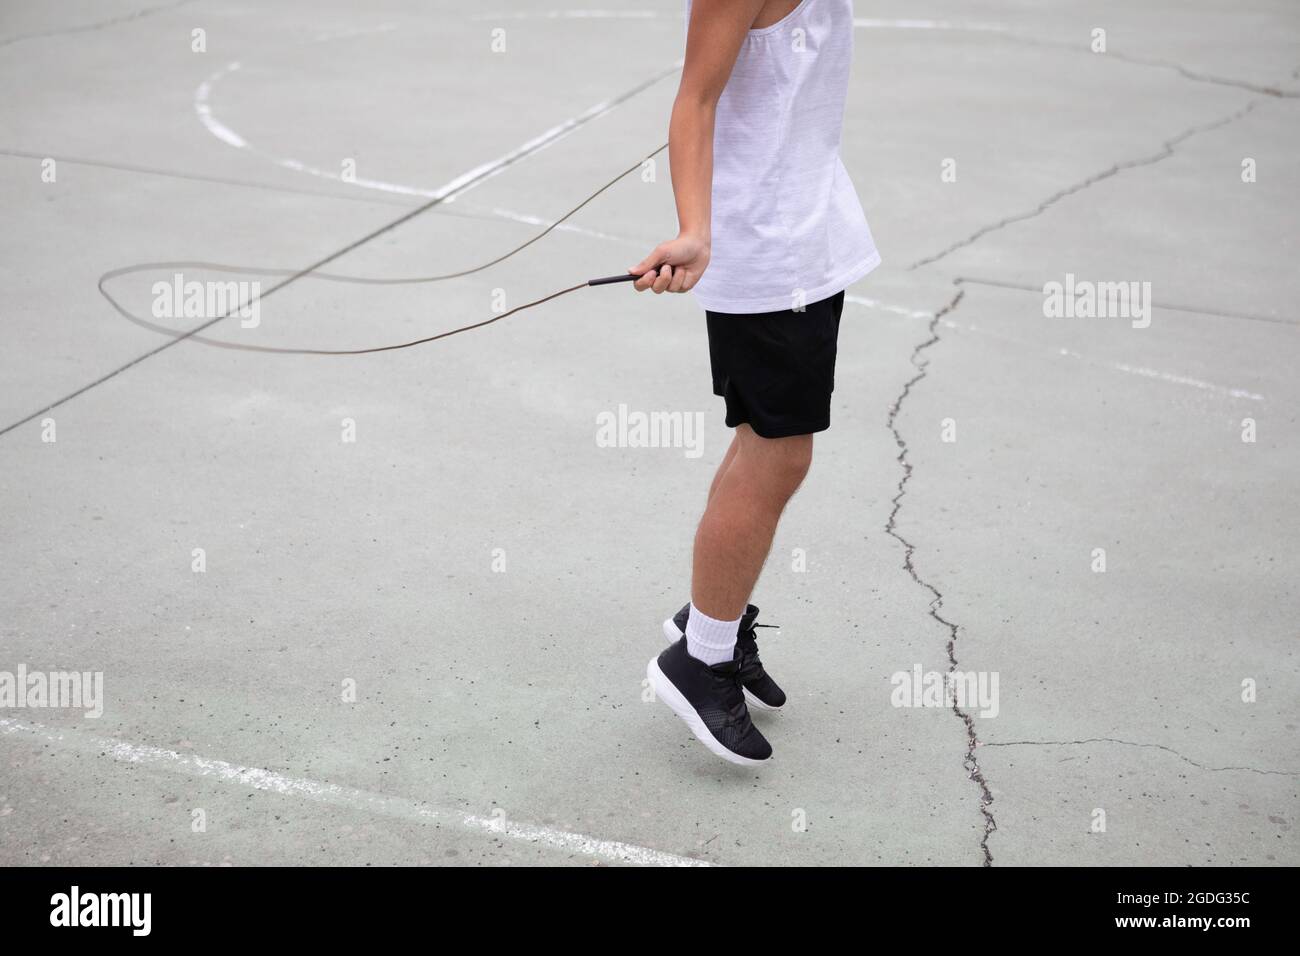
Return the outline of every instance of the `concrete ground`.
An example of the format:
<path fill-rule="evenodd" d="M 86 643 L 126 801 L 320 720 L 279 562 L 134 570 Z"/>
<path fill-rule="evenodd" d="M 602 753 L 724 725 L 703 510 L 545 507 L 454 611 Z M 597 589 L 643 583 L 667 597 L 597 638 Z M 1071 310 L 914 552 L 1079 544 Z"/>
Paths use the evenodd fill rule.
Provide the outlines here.
<path fill-rule="evenodd" d="M 253 354 L 176 340 L 125 321 L 96 290 L 100 275 L 135 263 L 192 260 L 370 276 L 423 275 L 468 269 L 513 248 L 663 143 L 684 26 L 675 0 L 481 4 L 67 0 L 0 9 L 0 268 L 5 276 L 0 359 L 0 674 L 102 673 L 102 717 L 16 695 L 0 711 L 0 864 L 1140 864 L 1299 864 L 1297 602 L 1300 120 L 1300 11 L 1291 0 L 858 2 L 857 53 L 843 148 L 886 264 L 848 291 L 832 427 L 780 532 L 759 590 L 766 662 L 791 694 L 786 712 L 761 722 L 777 750 L 770 766 L 746 771 L 714 760 L 663 706 L 643 698 L 644 662 L 661 648 L 660 620 L 686 600 L 690 539 L 709 477 L 729 438 L 710 390 L 704 324 L 692 299 L 589 288 L 479 331 L 410 350 L 350 358 Z M 541 241 L 493 269 L 438 284 L 379 286 L 235 275 L 264 283 L 257 330 L 228 317 L 206 331 L 217 339 L 339 349 L 425 336 L 632 264 L 675 227 L 666 157 L 627 177 Z M 1122 316 L 1045 317 L 1044 283 L 1149 282 L 1150 324 Z M 699 447 L 604 447 L 596 421 L 620 409 L 703 415 Z M 977 705 L 898 707 L 893 674 L 997 676 L 996 717 Z M 110 279 L 112 295 L 147 318 L 160 268 Z"/>

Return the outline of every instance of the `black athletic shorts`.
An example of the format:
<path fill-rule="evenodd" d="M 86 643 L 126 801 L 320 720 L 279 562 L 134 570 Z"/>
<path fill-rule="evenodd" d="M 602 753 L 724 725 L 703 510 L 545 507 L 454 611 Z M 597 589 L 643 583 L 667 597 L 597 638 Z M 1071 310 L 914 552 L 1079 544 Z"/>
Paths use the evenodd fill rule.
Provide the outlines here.
<path fill-rule="evenodd" d="M 791 310 L 752 314 L 706 312 L 714 393 L 726 399 L 726 425 L 733 428 L 745 422 L 761 437 L 775 438 L 814 433 L 829 428 L 838 332 L 844 299 L 844 291 L 806 307 L 801 313 Z"/>

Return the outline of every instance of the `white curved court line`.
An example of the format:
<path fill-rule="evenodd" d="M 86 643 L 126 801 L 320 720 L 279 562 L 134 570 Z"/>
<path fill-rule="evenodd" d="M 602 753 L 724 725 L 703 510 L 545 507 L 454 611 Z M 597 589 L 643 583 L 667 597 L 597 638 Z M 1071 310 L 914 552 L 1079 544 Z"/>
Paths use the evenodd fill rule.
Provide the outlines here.
<path fill-rule="evenodd" d="M 199 84 L 194 93 L 193 108 L 200 122 L 214 137 L 234 148 L 249 151 L 282 168 L 360 188 L 447 202 L 492 178 L 517 161 L 549 147 L 587 123 L 611 111 L 623 102 L 678 71 L 683 63 L 679 60 L 628 91 L 602 101 L 531 138 L 509 152 L 475 167 L 436 189 L 429 189 L 362 177 L 344 179 L 342 173 L 321 168 L 291 157 L 281 157 L 256 146 L 216 116 L 212 106 L 212 92 L 221 80 L 243 68 L 241 60 L 227 63 Z M 391 31 L 395 24 L 385 24 L 369 30 L 320 35 L 307 42 L 315 43 Z"/>
<path fill-rule="evenodd" d="M 198 777 L 351 810 L 358 810 L 410 821 L 449 824 L 495 836 L 612 862 L 649 866 L 710 866 L 707 862 L 631 844 L 597 838 L 544 826 L 510 821 L 503 817 L 486 817 L 454 810 L 436 808 L 427 804 L 303 778 L 296 778 L 266 770 L 109 738 L 99 738 L 79 730 L 56 728 L 0 717 L 0 734 L 18 735 L 86 753 L 100 754 L 120 763 L 148 766 L 191 777 Z"/>
<path fill-rule="evenodd" d="M 215 117 L 210 106 L 211 91 L 218 81 L 231 73 L 239 71 L 243 65 L 241 61 L 231 61 L 199 84 L 194 96 L 194 108 L 202 124 L 216 137 L 234 148 L 249 149 L 262 155 L 267 155 L 256 149 L 246 140 Z M 372 28 L 317 34 L 305 43 L 310 44 L 393 31 L 398 24 L 384 23 Z"/>
<path fill-rule="evenodd" d="M 200 122 L 216 138 L 234 148 L 249 151 L 284 169 L 364 189 L 428 200 L 435 199 L 450 203 L 459 195 L 494 177 L 510 165 L 532 153 L 541 151 L 588 122 L 610 111 L 626 99 L 679 70 L 682 64 L 681 60 L 625 94 L 598 103 L 582 113 L 547 130 L 504 155 L 479 165 L 435 190 L 364 177 L 345 180 L 341 172 L 324 169 L 291 157 L 278 156 L 256 146 L 216 116 L 212 106 L 212 91 L 222 79 L 242 69 L 242 61 L 232 61 L 216 71 L 198 85 L 193 98 L 193 107 Z M 568 9 L 474 15 L 474 21 L 561 19 L 616 20 L 641 20 L 665 17 L 682 19 L 682 13 L 662 15 L 657 11 L 630 10 Z M 854 18 L 855 27 L 869 29 L 963 30 L 981 32 L 1006 32 L 1008 28 L 1000 24 L 941 20 Z M 319 34 L 305 42 L 320 43 L 392 31 L 398 24 L 386 23 L 373 28 Z"/>

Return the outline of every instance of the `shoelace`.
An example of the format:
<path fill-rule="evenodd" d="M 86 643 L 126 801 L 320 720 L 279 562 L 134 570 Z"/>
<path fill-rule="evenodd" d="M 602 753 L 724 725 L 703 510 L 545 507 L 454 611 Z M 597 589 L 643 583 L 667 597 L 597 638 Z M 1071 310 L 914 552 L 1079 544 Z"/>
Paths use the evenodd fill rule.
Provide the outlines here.
<path fill-rule="evenodd" d="M 756 637 L 753 632 L 757 628 L 779 628 L 779 625 L 755 623 L 746 634 L 750 639 L 742 648 L 740 665 L 737 670 L 737 677 L 739 681 L 744 682 L 758 678 L 764 674 L 762 663 L 757 650 Z"/>
<path fill-rule="evenodd" d="M 739 669 L 729 674 L 712 671 L 715 690 L 719 690 L 722 695 L 722 702 L 731 720 L 741 724 L 748 715 L 748 711 L 740 682 Z"/>

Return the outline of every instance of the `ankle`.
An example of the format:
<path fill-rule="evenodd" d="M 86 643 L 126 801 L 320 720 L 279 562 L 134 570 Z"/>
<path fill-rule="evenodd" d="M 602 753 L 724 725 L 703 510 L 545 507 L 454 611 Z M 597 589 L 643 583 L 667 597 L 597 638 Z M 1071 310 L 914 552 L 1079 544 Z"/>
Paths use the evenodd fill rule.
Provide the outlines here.
<path fill-rule="evenodd" d="M 741 615 L 737 614 L 734 620 L 714 618 L 701 611 L 692 603 L 687 621 L 686 636 L 686 647 L 689 655 L 710 666 L 733 659 Z"/>

